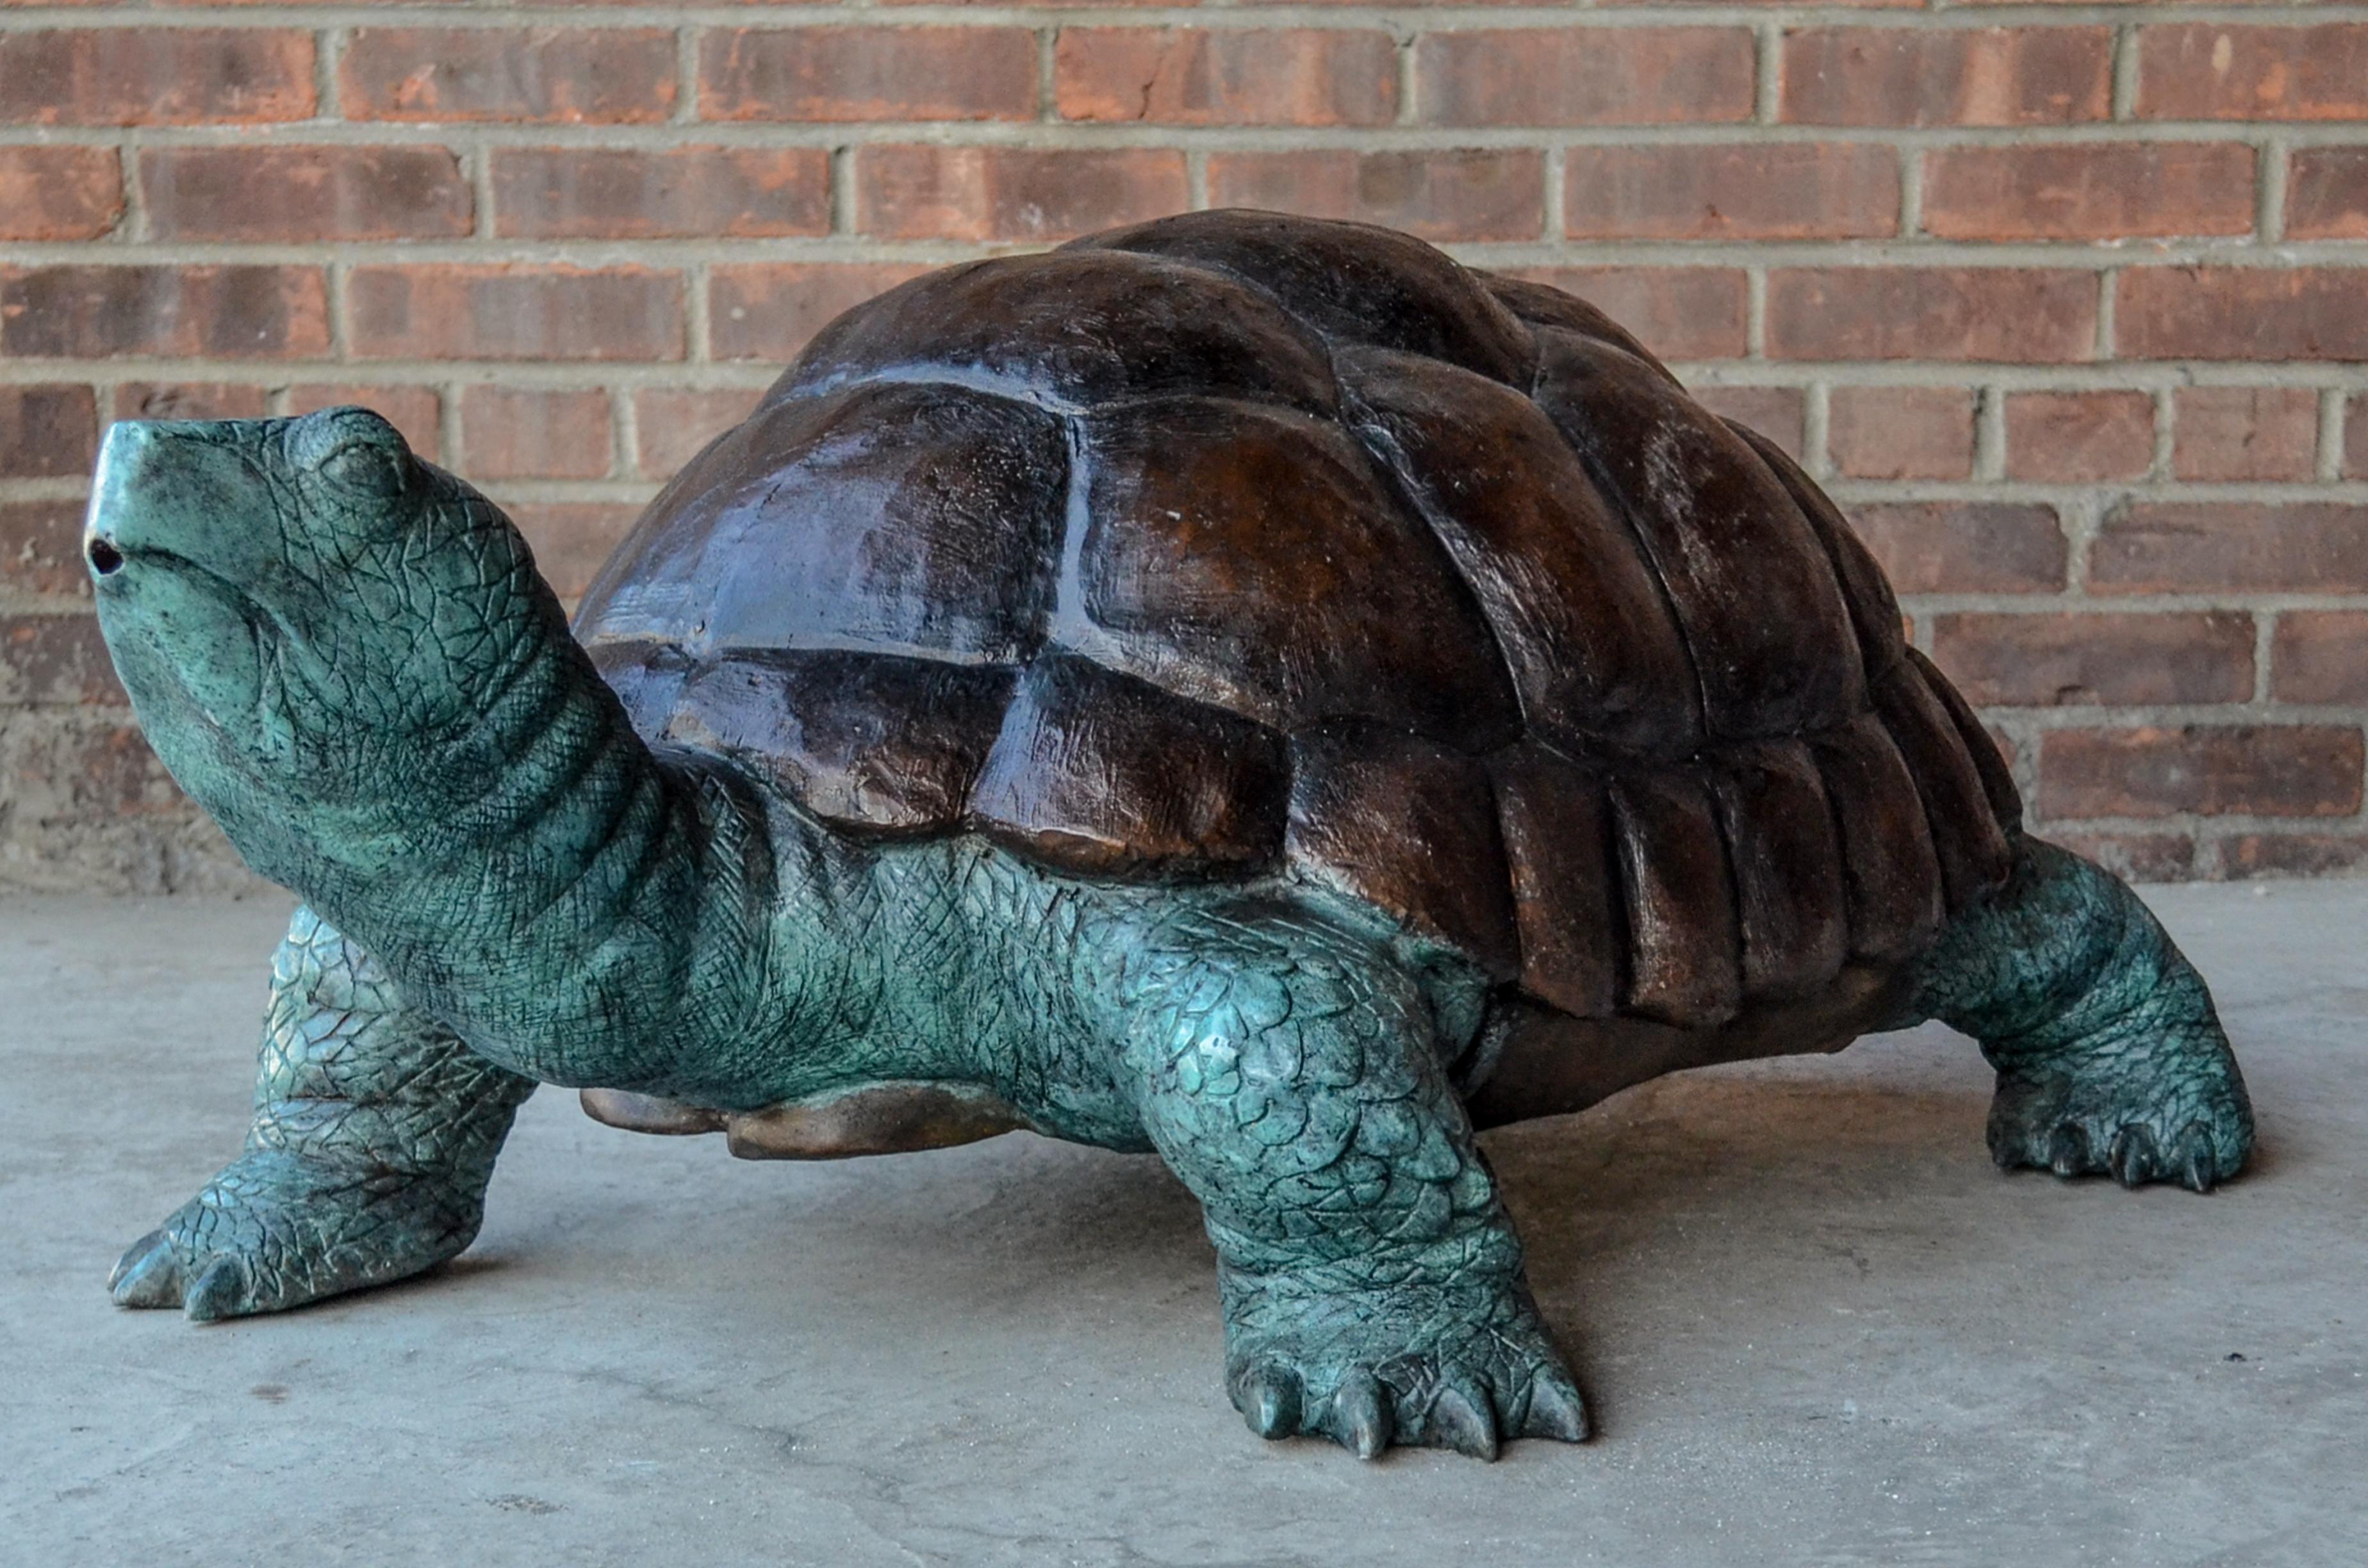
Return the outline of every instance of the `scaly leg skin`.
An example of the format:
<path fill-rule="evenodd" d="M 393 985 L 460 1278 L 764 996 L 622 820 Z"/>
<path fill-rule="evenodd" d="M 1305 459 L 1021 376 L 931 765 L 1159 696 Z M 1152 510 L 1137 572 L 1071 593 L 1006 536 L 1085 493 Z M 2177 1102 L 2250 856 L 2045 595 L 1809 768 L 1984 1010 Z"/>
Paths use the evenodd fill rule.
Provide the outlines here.
<path fill-rule="evenodd" d="M 275 958 L 252 1126 L 245 1153 L 170 1219 L 128 1249 L 108 1280 L 116 1302 L 130 1307 L 181 1306 L 194 1322 L 276 1311 L 414 1275 L 458 1254 L 475 1237 L 494 1163 L 518 1108 L 536 1085 L 476 1055 L 446 1028 L 403 1006 L 393 983 L 372 960 L 308 909 L 300 908 Z"/>
<path fill-rule="evenodd" d="M 2108 1171 L 2125 1186 L 2172 1179 L 2199 1193 L 2238 1173 L 2252 1148 L 2253 1117 L 2242 1078 L 2203 983 L 2140 901 L 2122 881 L 2068 851 L 2026 836 L 2009 887 L 1952 926 L 1920 970 L 1916 1010 L 1975 1037 L 1999 1077 L 1987 1131 L 1992 1156 L 2001 1167 L 2034 1166 L 2066 1176 Z"/>
<path fill-rule="evenodd" d="M 1205 915 L 1179 917 L 1121 960 L 1112 987 L 1148 1132 L 1168 1164 L 1201 1200 L 1220 1262 L 1229 1393 L 1254 1430 L 1265 1437 L 1326 1436 L 1371 1460 L 1392 1442 L 1445 1447 L 1492 1460 L 1502 1438 L 1532 1436 L 1582 1441 L 1588 1423 L 1577 1388 L 1539 1315 L 1523 1275 L 1521 1247 L 1431 1042 L 1436 1025 L 1415 984 L 1380 956 L 1334 934 L 1279 918 L 1253 926 Z"/>

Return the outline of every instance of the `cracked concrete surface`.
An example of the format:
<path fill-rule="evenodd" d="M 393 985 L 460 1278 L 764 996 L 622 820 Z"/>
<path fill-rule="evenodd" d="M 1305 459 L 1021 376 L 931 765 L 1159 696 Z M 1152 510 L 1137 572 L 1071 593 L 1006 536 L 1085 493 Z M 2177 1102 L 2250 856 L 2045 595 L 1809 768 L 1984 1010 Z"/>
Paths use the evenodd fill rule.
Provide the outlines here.
<path fill-rule="evenodd" d="M 1583 1115 L 1490 1134 L 1547 1316 L 1575 1352 L 1603 1435 L 1583 1449 L 1518 1443 L 1497 1466 L 1421 1452 L 1363 1467 L 1333 1448 L 1256 1441 L 1224 1401 L 1212 1262 L 1190 1201 L 1155 1162 L 1012 1137 L 954 1151 L 837 1165 L 743 1165 L 713 1141 L 641 1138 L 589 1123 L 561 1091 L 529 1103 L 495 1183 L 485 1233 L 462 1260 L 419 1281 L 288 1315 L 210 1326 L 110 1308 L 101 1284 L 115 1256 L 238 1147 L 269 949 L 285 913 L 270 901 L 0 901 L 0 1217 L 14 1257 L 0 1280 L 0 1562 L 82 1562 L 1149 1565 L 1906 1563 L 2332 1568 L 2368 1558 L 2368 882 L 2158 889 L 2150 896 L 2216 989 L 2260 1105 L 2264 1150 L 2254 1173 L 2212 1198 L 1995 1173 L 1981 1150 L 1988 1076 L 1969 1044 L 1935 1028 L 1867 1042 L 1844 1054 L 1663 1079 Z"/>

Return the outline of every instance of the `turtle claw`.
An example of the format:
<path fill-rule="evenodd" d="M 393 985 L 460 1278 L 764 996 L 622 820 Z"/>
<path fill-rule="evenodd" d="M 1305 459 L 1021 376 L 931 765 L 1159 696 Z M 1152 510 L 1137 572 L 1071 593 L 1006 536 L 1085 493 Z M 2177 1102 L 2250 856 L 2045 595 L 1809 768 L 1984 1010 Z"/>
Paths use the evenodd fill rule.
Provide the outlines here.
<path fill-rule="evenodd" d="M 1485 1390 L 1452 1381 L 1440 1390 L 1429 1413 L 1429 1430 L 1440 1445 L 1484 1461 L 1493 1461 L 1498 1457 L 1499 1442 L 1494 1410 Z"/>
<path fill-rule="evenodd" d="M 2134 1188 L 2156 1178 L 2160 1168 L 2153 1138 L 2143 1127 L 2123 1127 L 2115 1135 L 2109 1149 L 2108 1165 L 2115 1179 L 2125 1188 Z"/>
<path fill-rule="evenodd" d="M 1520 1435 L 1573 1443 L 1585 1442 L 1591 1432 L 1583 1400 L 1575 1385 L 1565 1379 L 1543 1372 L 1532 1381 L 1528 1412 Z"/>
<path fill-rule="evenodd" d="M 185 1314 L 191 1323 L 211 1323 L 239 1314 L 247 1310 L 248 1284 L 245 1269 L 235 1256 L 221 1256 L 211 1261 L 185 1294 L 183 1304 Z"/>
<path fill-rule="evenodd" d="M 1363 1460 L 1375 1460 L 1389 1445 L 1395 1433 L 1391 1403 L 1378 1380 L 1369 1371 L 1360 1369 L 1351 1372 L 1333 1398 L 1332 1436 Z"/>
<path fill-rule="evenodd" d="M 1252 1372 L 1236 1394 L 1236 1402 L 1252 1431 L 1270 1441 L 1290 1436 L 1300 1430 L 1303 1403 L 1300 1378 L 1287 1369 L 1268 1364 Z"/>
<path fill-rule="evenodd" d="M 2087 1172 L 2090 1167 L 2088 1141 L 2079 1126 L 2068 1123 L 2056 1127 L 2050 1142 L 2047 1165 L 2059 1177 L 2069 1177 Z"/>
<path fill-rule="evenodd" d="M 116 1304 L 128 1308 L 149 1309 L 179 1306 L 182 1295 L 181 1273 L 176 1253 L 163 1229 L 151 1232 L 130 1246 L 111 1269 L 107 1285 Z"/>
<path fill-rule="evenodd" d="M 2200 1124 L 2190 1124 L 2181 1133 L 2168 1164 L 2168 1168 L 2176 1173 L 2180 1185 L 2189 1190 L 2199 1194 L 2210 1192 L 2217 1182 L 2218 1169 L 2215 1153 L 2208 1131 Z"/>

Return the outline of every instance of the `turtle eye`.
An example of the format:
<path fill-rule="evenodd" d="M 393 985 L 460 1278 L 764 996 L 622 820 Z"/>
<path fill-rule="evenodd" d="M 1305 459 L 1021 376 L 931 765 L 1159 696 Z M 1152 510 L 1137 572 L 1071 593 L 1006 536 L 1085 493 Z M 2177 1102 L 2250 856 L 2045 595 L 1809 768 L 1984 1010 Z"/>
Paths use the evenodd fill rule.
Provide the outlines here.
<path fill-rule="evenodd" d="M 360 407 L 345 406 L 320 411 L 297 421 L 289 431 L 290 455 L 298 472 L 310 473 L 333 490 L 361 497 L 392 498 L 404 493 L 412 482 L 413 466 L 402 437 L 383 417 Z"/>
<path fill-rule="evenodd" d="M 407 486 L 407 466 L 398 454 L 371 440 L 358 440 L 343 445 L 320 462 L 316 471 L 325 482 L 340 490 L 361 495 L 390 497 L 401 494 Z"/>

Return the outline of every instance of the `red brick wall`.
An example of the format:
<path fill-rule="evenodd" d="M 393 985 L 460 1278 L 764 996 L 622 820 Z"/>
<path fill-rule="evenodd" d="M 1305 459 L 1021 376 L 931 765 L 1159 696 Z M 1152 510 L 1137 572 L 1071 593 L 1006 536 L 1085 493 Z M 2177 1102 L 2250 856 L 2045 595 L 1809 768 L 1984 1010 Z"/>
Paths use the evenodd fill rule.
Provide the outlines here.
<path fill-rule="evenodd" d="M 2314 872 L 2368 865 L 2361 727 L 2368 704 L 2368 9 L 2357 5 L 1615 4 L 793 5 L 15 4 L 0 28 L 0 882 L 195 886 L 223 880 L 223 854 L 138 744 L 88 618 L 74 536 L 97 426 L 114 415 L 257 414 L 367 400 L 514 508 L 564 588 L 577 586 L 643 498 L 836 310 L 921 267 L 1190 206 L 1245 202 L 1378 220 L 1588 294 L 1646 337 L 1711 401 L 1794 449 L 1848 506 L 1906 592 L 1918 638 L 1989 713 L 2044 826 L 2158 877 Z"/>

